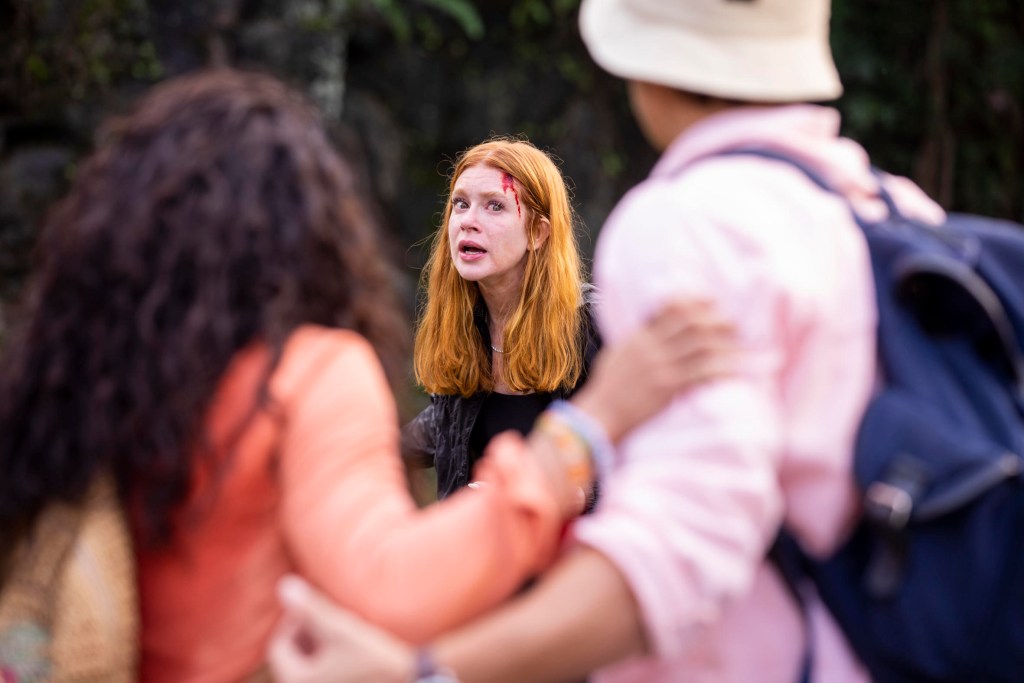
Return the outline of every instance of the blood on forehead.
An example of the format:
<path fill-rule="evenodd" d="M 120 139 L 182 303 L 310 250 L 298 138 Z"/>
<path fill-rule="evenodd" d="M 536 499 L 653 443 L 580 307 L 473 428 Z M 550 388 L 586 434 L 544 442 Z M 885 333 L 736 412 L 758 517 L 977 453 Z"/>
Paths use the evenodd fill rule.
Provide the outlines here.
<path fill-rule="evenodd" d="M 511 174 L 504 172 L 502 178 L 502 188 L 504 192 L 512 191 L 517 207 L 517 215 L 521 216 L 521 209 L 517 191 L 515 187 L 515 180 Z"/>

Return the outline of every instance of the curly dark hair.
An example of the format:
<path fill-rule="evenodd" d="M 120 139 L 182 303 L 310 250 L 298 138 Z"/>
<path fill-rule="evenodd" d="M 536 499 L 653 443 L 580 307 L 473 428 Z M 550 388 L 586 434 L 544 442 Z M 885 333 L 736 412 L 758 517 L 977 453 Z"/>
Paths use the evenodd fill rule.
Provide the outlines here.
<path fill-rule="evenodd" d="M 215 457 L 204 448 L 204 415 L 217 385 L 234 354 L 255 339 L 267 343 L 273 360 L 256 403 L 266 400 L 267 380 L 291 331 L 305 323 L 352 329 L 374 345 L 395 387 L 404 373 L 408 335 L 405 314 L 396 290 L 397 272 L 383 256 L 384 244 L 371 212 L 361 199 L 354 174 L 330 144 L 313 108 L 301 96 L 271 76 L 223 69 L 185 76 L 155 87 L 131 114 L 108 125 L 94 154 L 80 168 L 70 193 L 51 212 L 39 243 L 39 264 L 28 287 L 22 326 L 13 333 L 0 364 L 0 529 L 24 529 L 50 499 L 80 499 L 100 467 L 114 471 L 123 498 L 157 540 L 166 540 L 171 512 L 185 500 L 197 459 Z"/>

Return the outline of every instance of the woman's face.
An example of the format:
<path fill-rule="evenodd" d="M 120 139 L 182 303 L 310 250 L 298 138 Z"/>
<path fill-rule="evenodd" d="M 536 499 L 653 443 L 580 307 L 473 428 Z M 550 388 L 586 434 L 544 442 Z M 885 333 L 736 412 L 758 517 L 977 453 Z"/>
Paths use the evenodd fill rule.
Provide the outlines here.
<path fill-rule="evenodd" d="M 538 244 L 531 245 L 527 235 L 528 210 L 521 204 L 519 196 L 520 184 L 510 175 L 488 165 L 474 165 L 465 169 L 455 182 L 451 199 L 451 214 L 447 228 L 451 257 L 460 276 L 466 280 L 476 282 L 486 288 L 504 289 L 520 287 L 525 269 L 527 251 L 539 247 L 542 237 L 535 239 Z"/>

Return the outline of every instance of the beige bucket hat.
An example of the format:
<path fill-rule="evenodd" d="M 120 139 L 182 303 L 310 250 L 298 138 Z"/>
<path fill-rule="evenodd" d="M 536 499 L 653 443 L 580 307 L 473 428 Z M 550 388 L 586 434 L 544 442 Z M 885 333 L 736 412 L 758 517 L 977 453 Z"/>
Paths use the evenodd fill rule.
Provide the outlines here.
<path fill-rule="evenodd" d="M 830 0 L 584 0 L 580 12 L 580 32 L 594 60 L 607 71 L 624 79 L 645 81 L 706 95 L 751 102 L 788 102 L 833 100 L 843 92 L 829 46 Z"/>

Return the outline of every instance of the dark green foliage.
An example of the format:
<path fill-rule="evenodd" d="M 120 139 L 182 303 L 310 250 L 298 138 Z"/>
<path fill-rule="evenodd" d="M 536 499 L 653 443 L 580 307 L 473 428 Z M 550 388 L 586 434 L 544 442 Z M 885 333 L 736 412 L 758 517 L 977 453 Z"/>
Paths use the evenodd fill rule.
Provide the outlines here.
<path fill-rule="evenodd" d="M 149 38 L 148 7 L 145 0 L 9 0 L 0 11 L 0 45 L 4 46 L 0 55 L 0 109 L 11 109 L 20 114 L 39 107 L 61 107 L 68 102 L 94 98 L 116 83 L 131 80 L 152 82 L 164 75 L 154 44 Z"/>
<path fill-rule="evenodd" d="M 580 42 L 576 20 L 580 0 L 82 0 L 0 0 L 0 244 L 6 245 L 0 272 L 0 302 L 7 297 L 23 273 L 33 229 L 44 207 L 64 188 L 103 114 L 117 111 L 147 83 L 211 63 L 230 63 L 266 69 L 304 87 L 323 110 L 334 141 L 365 171 L 365 185 L 394 229 L 414 279 L 423 255 L 411 246 L 430 234 L 437 218 L 447 159 L 491 134 L 523 134 L 564 160 L 563 169 L 575 185 L 575 204 L 592 236 L 620 195 L 646 174 L 655 158 L 631 120 L 622 84 L 596 67 Z M 946 207 L 1024 221 L 1024 3 L 1019 0 L 834 0 L 833 47 L 847 90 L 840 102 L 845 133 L 863 142 L 881 167 L 914 178 Z M 582 238 L 588 252 L 593 238 Z"/>
<path fill-rule="evenodd" d="M 833 48 L 847 91 L 839 104 L 847 134 L 863 142 L 880 166 L 912 177 L 948 209 L 976 212 L 1024 221 L 1024 4 L 1016 0 L 908 0 L 896 3 L 879 0 L 835 0 L 833 18 Z"/>

